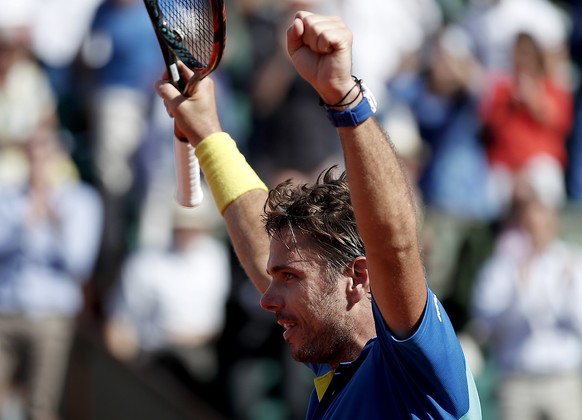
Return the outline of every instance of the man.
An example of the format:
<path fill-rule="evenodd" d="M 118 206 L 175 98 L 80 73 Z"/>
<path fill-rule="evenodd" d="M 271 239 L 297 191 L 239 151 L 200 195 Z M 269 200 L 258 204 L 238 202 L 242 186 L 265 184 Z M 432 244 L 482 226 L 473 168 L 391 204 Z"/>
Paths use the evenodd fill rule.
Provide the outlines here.
<path fill-rule="evenodd" d="M 548 156 L 533 160 L 515 176 L 511 207 L 504 225 L 496 239 L 494 251 L 478 270 L 473 291 L 471 310 L 471 331 L 480 344 L 489 350 L 499 378 L 495 385 L 498 418 L 502 420 L 517 419 L 582 419 L 582 402 L 578 397 L 582 392 L 582 275 L 582 253 L 580 247 L 560 237 L 562 207 L 565 202 L 562 167 Z"/>
<path fill-rule="evenodd" d="M 190 389 L 199 394 L 209 388 L 209 384 L 216 378 L 218 363 L 215 349 L 216 341 L 224 327 L 227 300 L 231 283 L 229 250 L 227 245 L 218 235 L 222 227 L 222 220 L 214 204 L 209 200 L 203 200 L 200 206 L 193 208 L 182 207 L 171 199 L 171 243 L 163 247 L 140 246 L 125 260 L 119 282 L 108 302 L 108 321 L 106 325 L 106 338 L 108 347 L 112 354 L 122 360 L 133 362 L 145 369 L 160 368 L 164 374 L 168 367 L 179 366 L 200 385 L 199 389 Z M 205 297 L 193 306 L 192 302 L 193 296 Z"/>
<path fill-rule="evenodd" d="M 41 128 L 23 146 L 28 177 L 21 184 L 0 186 L 0 418 L 7 418 L 11 400 L 23 385 L 24 392 L 20 395 L 25 417 L 34 420 L 59 418 L 58 409 L 77 317 L 83 306 L 83 285 L 91 275 L 99 248 L 103 215 L 101 201 L 96 191 L 78 178 L 77 170 L 55 131 Z"/>
<path fill-rule="evenodd" d="M 334 178 L 328 171 L 315 186 L 294 188 L 286 182 L 269 193 L 237 150 L 232 139 L 222 132 L 216 113 L 211 80 L 202 80 L 191 98 L 185 98 L 167 82 L 158 82 L 158 91 L 179 129 L 194 146 L 214 198 L 225 219 L 236 252 L 249 277 L 262 294 L 261 305 L 275 314 L 295 359 L 308 364 L 317 376 L 306 418 L 464 418 L 480 418 L 480 407 L 474 383 L 449 320 L 437 299 L 427 288 L 418 244 L 415 208 L 406 180 L 390 142 L 371 116 L 374 109 L 351 74 L 351 32 L 339 18 L 298 12 L 287 34 L 288 52 L 296 69 L 315 89 L 325 103 L 331 120 L 337 126 L 345 158 L 347 177 Z M 266 200 L 266 214 L 261 218 Z"/>

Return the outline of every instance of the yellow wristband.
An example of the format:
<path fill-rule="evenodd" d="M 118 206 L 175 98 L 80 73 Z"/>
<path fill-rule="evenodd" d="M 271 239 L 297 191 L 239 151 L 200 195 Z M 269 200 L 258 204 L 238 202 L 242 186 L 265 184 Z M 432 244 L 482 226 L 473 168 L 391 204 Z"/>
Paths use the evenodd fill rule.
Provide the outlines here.
<path fill-rule="evenodd" d="M 240 153 L 234 140 L 227 133 L 219 132 L 211 135 L 202 140 L 195 149 L 195 153 L 198 158 L 207 183 L 211 191 L 219 211 L 223 214 L 228 205 L 247 192 L 256 189 L 268 190 L 266 186 L 247 162 L 244 156 Z"/>

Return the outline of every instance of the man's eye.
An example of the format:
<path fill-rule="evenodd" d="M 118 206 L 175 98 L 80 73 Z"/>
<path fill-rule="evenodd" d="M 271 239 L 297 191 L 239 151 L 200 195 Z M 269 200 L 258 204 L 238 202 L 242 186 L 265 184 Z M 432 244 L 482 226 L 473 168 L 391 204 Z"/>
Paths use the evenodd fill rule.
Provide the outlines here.
<path fill-rule="evenodd" d="M 292 273 L 288 272 L 284 272 L 286 273 L 283 273 L 283 277 L 287 280 L 293 280 L 297 277 Z"/>

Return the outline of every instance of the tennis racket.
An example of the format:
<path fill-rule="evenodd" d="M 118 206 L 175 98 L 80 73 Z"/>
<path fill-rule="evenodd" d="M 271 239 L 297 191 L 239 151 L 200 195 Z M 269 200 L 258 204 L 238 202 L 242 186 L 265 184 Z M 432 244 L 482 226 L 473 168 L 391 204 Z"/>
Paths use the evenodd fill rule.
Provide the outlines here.
<path fill-rule="evenodd" d="M 226 13 L 223 0 L 143 0 L 159 42 L 171 82 L 184 96 L 189 96 L 198 82 L 216 69 L 222 57 L 226 41 Z M 200 204 L 203 198 L 200 182 L 200 167 L 193 148 L 186 139 L 182 139 L 174 134 L 174 147 L 176 162 L 176 176 L 177 186 L 176 199 L 179 204 L 186 207 L 194 207 Z M 195 73 L 191 80 L 184 80 L 179 72 L 177 64 L 178 59 Z"/>

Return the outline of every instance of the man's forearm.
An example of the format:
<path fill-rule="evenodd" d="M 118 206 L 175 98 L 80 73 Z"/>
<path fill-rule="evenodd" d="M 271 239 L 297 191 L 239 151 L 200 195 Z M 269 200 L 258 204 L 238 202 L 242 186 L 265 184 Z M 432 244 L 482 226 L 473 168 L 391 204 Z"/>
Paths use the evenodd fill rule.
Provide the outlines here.
<path fill-rule="evenodd" d="M 238 258 L 246 273 L 260 293 L 264 292 L 270 283 L 270 279 L 266 273 L 269 248 L 269 241 L 261 219 L 264 204 L 267 194 L 264 190 L 256 189 L 244 194 L 229 205 L 224 212 L 224 218 L 231 241 Z"/>
<path fill-rule="evenodd" d="M 338 130 L 344 152 L 349 182 L 356 215 L 359 216 L 358 226 L 366 245 L 376 245 L 385 249 L 394 248 L 402 249 L 409 247 L 411 242 L 416 243 L 416 214 L 414 201 L 408 181 L 401 167 L 400 162 L 388 136 L 381 129 L 375 119 L 371 118 L 358 127 L 342 128 Z M 379 225 L 390 235 L 384 238 L 377 234 Z"/>
<path fill-rule="evenodd" d="M 415 203 L 405 174 L 401 168 L 400 162 L 390 141 L 374 119 L 370 118 L 356 127 L 338 129 L 344 152 L 348 179 L 352 201 L 359 230 L 365 245 L 372 291 L 386 321 L 396 335 L 407 336 L 414 329 L 422 314 L 426 300 L 426 289 L 419 249 Z"/>
<path fill-rule="evenodd" d="M 263 209 L 267 194 L 267 188 L 239 151 L 235 143 L 228 134 L 220 132 L 213 134 L 202 141 L 196 149 L 196 153 L 200 160 L 200 164 L 219 210 L 224 217 L 229 235 L 236 253 L 245 271 L 260 292 L 264 291 L 268 285 L 269 280 L 266 274 L 266 265 L 268 256 L 269 244 L 268 238 L 261 220 Z"/>

